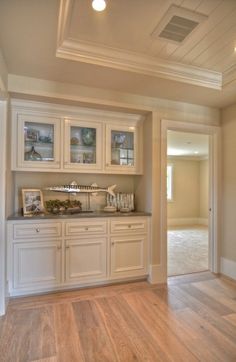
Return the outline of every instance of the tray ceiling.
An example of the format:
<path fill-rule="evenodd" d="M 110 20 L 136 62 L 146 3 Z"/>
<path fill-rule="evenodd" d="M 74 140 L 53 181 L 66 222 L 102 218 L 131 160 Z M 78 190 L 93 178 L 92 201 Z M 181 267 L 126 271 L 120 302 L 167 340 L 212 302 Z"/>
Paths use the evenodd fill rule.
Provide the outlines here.
<path fill-rule="evenodd" d="M 165 98 L 213 106 L 225 106 L 235 101 L 236 93 L 236 53 L 234 49 L 236 42 L 236 0 L 107 0 L 107 9 L 102 13 L 93 12 L 90 0 L 52 0 L 48 1 L 26 0 L 0 0 L 0 46 L 8 68 L 8 72 L 12 74 L 100 88 L 104 89 L 153 97 Z M 165 41 L 159 37 L 152 36 L 172 5 L 204 15 L 205 19 L 181 44 Z"/>
<path fill-rule="evenodd" d="M 140 0 L 129 0 L 109 1 L 106 11 L 98 14 L 93 11 L 87 0 L 61 0 L 59 20 L 57 57 L 105 66 L 179 81 L 211 88 L 220 89 L 235 80 L 236 73 L 234 45 L 236 41 L 236 25 L 235 21 L 236 11 L 236 1 L 208 0 L 174 0 L 170 1 L 162 0 L 149 0 L 148 2 Z M 174 7 L 177 16 L 188 17 L 192 21 L 191 13 L 198 19 L 199 24 L 182 43 L 177 44 L 162 38 L 152 36 L 168 14 Z"/>

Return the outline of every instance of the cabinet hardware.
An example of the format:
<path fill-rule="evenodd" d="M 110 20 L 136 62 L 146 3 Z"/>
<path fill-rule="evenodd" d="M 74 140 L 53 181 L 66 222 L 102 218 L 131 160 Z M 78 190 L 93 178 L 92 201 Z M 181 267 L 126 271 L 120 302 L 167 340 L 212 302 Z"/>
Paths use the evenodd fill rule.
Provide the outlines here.
<path fill-rule="evenodd" d="M 69 249 L 70 247 L 71 246 L 66 246 L 66 249 Z"/>
<path fill-rule="evenodd" d="M 40 231 L 40 229 L 38 228 L 36 228 L 36 232 L 39 233 Z"/>
<path fill-rule="evenodd" d="M 114 240 L 111 244 L 111 245 L 115 245 L 115 244 Z"/>
<path fill-rule="evenodd" d="M 128 228 L 131 228 L 131 225 L 128 225 Z"/>
<path fill-rule="evenodd" d="M 85 230 L 88 231 L 90 229 L 87 227 L 85 227 Z"/>
<path fill-rule="evenodd" d="M 61 250 L 63 248 L 61 246 L 57 246 L 57 250 Z"/>

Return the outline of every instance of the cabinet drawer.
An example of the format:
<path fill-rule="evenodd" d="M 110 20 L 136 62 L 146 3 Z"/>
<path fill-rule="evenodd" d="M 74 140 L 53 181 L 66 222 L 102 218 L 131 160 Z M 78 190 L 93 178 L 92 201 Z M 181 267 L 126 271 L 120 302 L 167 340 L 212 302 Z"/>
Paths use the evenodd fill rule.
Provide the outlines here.
<path fill-rule="evenodd" d="M 32 238 L 32 237 L 36 238 L 49 237 L 60 237 L 61 235 L 61 224 L 59 223 L 34 223 L 30 224 L 18 224 L 13 226 L 13 237 L 15 240 L 20 239 Z"/>
<path fill-rule="evenodd" d="M 70 222 L 66 223 L 66 225 L 65 232 L 66 236 L 78 236 L 88 234 L 88 235 L 93 234 L 105 234 L 107 231 L 107 222 L 105 221 L 94 221 L 90 220 L 88 221 L 84 221 Z"/>
<path fill-rule="evenodd" d="M 112 220 L 111 223 L 111 233 L 133 232 L 140 232 L 142 233 L 147 232 L 147 220 L 145 219 L 137 219 L 129 218 L 129 220 Z"/>

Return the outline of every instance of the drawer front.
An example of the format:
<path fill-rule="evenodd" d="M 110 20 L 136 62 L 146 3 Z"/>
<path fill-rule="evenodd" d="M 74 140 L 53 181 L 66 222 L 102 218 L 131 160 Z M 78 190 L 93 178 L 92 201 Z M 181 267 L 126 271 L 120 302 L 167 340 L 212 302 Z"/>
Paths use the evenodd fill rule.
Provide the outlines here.
<path fill-rule="evenodd" d="M 60 237 L 61 235 L 61 224 L 59 223 L 34 223 L 32 224 L 18 224 L 13 226 L 13 236 L 14 240 L 32 238 L 32 237 L 37 238 L 48 237 L 52 238 L 53 237 Z"/>
<path fill-rule="evenodd" d="M 66 223 L 65 232 L 66 236 L 79 236 L 81 235 L 86 236 L 86 234 L 90 235 L 91 234 L 99 234 L 99 235 L 107 233 L 107 222 L 105 221 L 94 221 L 90 220 L 88 221 L 84 221 L 70 222 Z"/>
<path fill-rule="evenodd" d="M 138 232 L 143 233 L 147 232 L 147 220 L 145 219 L 133 219 L 133 217 L 128 219 L 122 220 L 112 220 L 111 223 L 111 233 L 114 234 L 125 232 L 126 233 Z"/>

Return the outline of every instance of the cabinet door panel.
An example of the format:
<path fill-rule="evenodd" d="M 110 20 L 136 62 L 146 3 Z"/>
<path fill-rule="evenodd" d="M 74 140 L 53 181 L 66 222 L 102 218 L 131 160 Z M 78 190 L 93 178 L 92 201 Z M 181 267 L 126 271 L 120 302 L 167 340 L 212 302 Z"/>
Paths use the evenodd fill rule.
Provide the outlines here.
<path fill-rule="evenodd" d="M 29 287 L 32 289 L 47 286 L 52 286 L 60 283 L 61 257 L 61 243 L 55 241 L 45 242 L 19 243 L 13 245 L 14 259 L 14 288 L 25 288 Z"/>
<path fill-rule="evenodd" d="M 134 236 L 130 235 L 129 237 L 111 237 L 111 277 L 129 277 L 142 275 L 146 274 L 147 264 L 147 240 L 146 236 Z"/>
<path fill-rule="evenodd" d="M 140 148 L 141 148 L 141 144 L 139 144 L 139 135 L 137 126 L 122 125 L 114 124 L 106 124 L 106 154 L 105 169 L 109 171 L 114 173 L 118 172 L 125 173 L 140 173 L 140 160 L 142 152 Z"/>
<path fill-rule="evenodd" d="M 60 162 L 60 132 L 61 122 L 60 118 L 37 115 L 34 113 L 26 112 L 25 114 L 17 113 L 13 120 L 13 140 L 15 140 L 13 146 L 13 156 L 15 156 L 15 167 L 21 169 L 35 169 L 33 170 L 42 169 L 59 169 L 61 165 Z"/>
<path fill-rule="evenodd" d="M 66 245 L 66 281 L 70 282 L 78 280 L 79 281 L 83 281 L 89 279 L 101 278 L 106 276 L 106 238 L 96 238 L 88 240 L 89 239 L 81 240 L 67 240 Z"/>
<path fill-rule="evenodd" d="M 102 136 L 102 124 L 97 122 L 86 122 L 81 120 L 77 120 L 65 119 L 65 140 L 64 147 L 65 145 L 64 156 L 64 169 L 76 169 L 88 171 L 90 170 L 93 171 L 102 169 L 102 144 L 101 140 Z"/>

